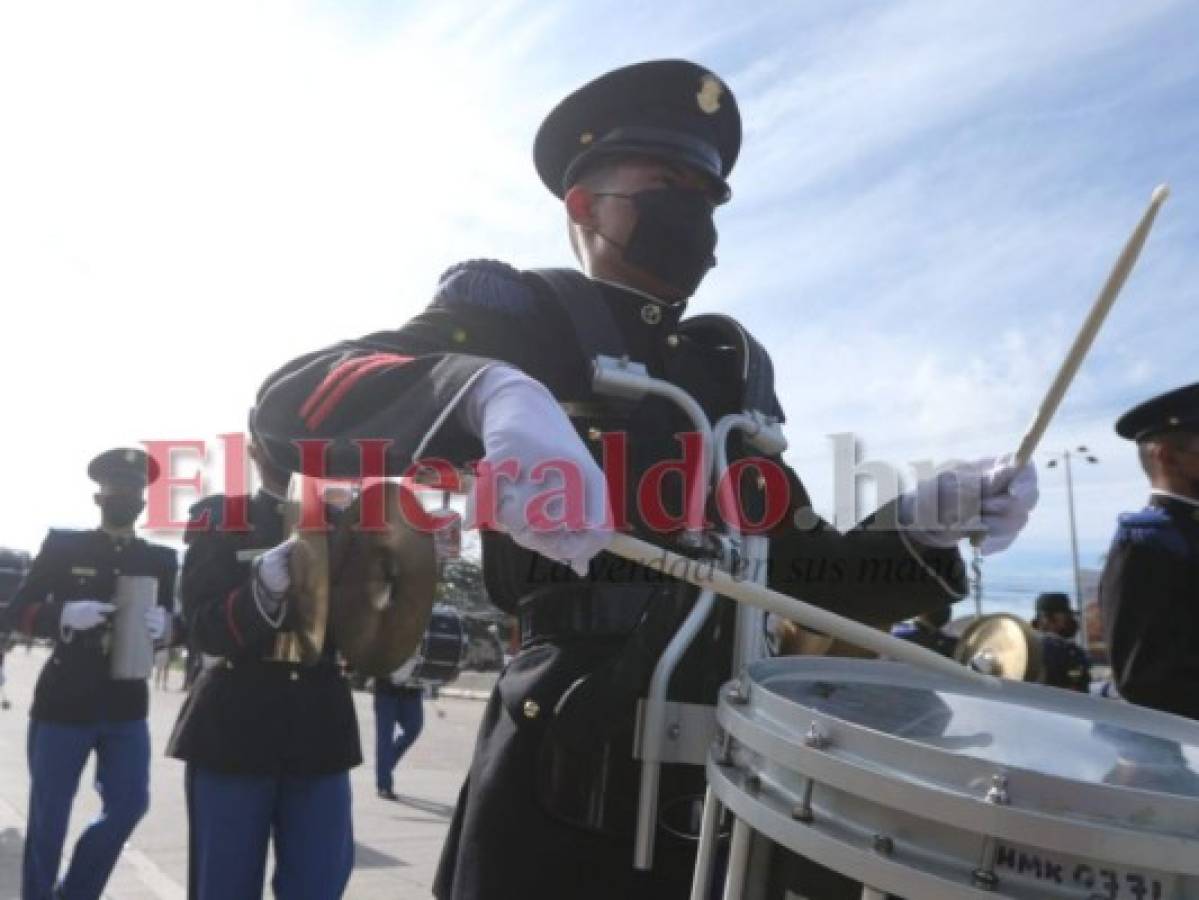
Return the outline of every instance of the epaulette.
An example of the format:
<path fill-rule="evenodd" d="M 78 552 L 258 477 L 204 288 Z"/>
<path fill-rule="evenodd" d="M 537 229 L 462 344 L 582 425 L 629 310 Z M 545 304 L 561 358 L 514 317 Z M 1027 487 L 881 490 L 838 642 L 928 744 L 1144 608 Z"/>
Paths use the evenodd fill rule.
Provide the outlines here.
<path fill-rule="evenodd" d="M 79 529 L 49 528 L 38 551 L 38 555 L 53 552 L 59 548 L 69 548 L 74 540 L 88 533 L 84 530 Z"/>
<path fill-rule="evenodd" d="M 187 533 L 214 529 L 222 523 L 227 498 L 222 494 L 215 494 L 206 497 L 193 504 L 189 509 Z"/>
<path fill-rule="evenodd" d="M 163 561 L 169 561 L 177 565 L 179 557 L 177 552 L 173 547 L 163 544 L 147 542 L 154 553 Z"/>
<path fill-rule="evenodd" d="M 56 527 L 48 529 L 46 541 L 53 539 L 57 540 L 90 534 L 96 529 L 74 529 Z"/>
<path fill-rule="evenodd" d="M 526 282 L 519 271 L 506 263 L 494 260 L 469 260 L 450 267 L 441 275 L 432 305 L 456 311 L 483 310 L 517 316 L 535 313 L 537 299 L 534 289 Z"/>
<path fill-rule="evenodd" d="M 1117 540 L 1136 545 L 1156 545 L 1180 555 L 1188 555 L 1189 549 L 1186 538 L 1178 529 L 1165 511 L 1155 506 L 1150 506 L 1138 512 L 1121 514 L 1118 519 Z"/>

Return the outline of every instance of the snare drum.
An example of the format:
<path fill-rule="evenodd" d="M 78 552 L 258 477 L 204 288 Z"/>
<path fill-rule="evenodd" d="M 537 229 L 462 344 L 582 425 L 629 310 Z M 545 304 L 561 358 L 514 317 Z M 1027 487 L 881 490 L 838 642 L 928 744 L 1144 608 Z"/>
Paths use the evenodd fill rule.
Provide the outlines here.
<path fill-rule="evenodd" d="M 976 685 L 890 662 L 797 657 L 759 661 L 723 690 L 718 709 L 719 732 L 707 762 L 708 786 L 693 900 L 708 900 L 722 818 L 733 817 L 723 897 L 779 900 L 899 897 L 905 900 L 962 900 L 966 898 L 1082 898 L 1086 900 L 1181 900 L 1199 895 L 1199 722 L 1067 691 L 1010 681 Z"/>

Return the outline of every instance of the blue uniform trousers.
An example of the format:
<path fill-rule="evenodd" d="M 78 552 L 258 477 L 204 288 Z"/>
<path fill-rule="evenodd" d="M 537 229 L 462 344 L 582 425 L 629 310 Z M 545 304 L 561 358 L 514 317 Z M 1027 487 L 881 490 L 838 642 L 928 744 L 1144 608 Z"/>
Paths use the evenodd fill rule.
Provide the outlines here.
<path fill-rule="evenodd" d="M 94 750 L 97 757 L 95 786 L 102 799 L 102 814 L 80 835 L 61 886 L 62 895 L 69 900 L 92 900 L 101 894 L 125 842 L 148 808 L 150 739 L 146 720 L 71 724 L 30 719 L 27 748 L 31 779 L 28 825 L 23 860 L 22 900 L 45 900 L 53 895 L 72 805 L 86 760 Z"/>
<path fill-rule="evenodd" d="M 273 836 L 276 868 L 271 885 L 277 900 L 335 900 L 343 895 L 353 867 L 354 852 L 349 772 L 315 776 L 270 776 L 222 774 L 189 763 L 185 775 L 189 822 L 189 897 L 193 900 L 237 900 L 262 897 L 268 845 Z"/>
<path fill-rule="evenodd" d="M 393 692 L 375 692 L 374 702 L 376 733 L 376 786 L 378 790 L 393 790 L 393 771 L 404 754 L 416 740 L 423 727 L 423 690 L 406 688 Z M 397 725 L 401 732 L 396 734 Z"/>

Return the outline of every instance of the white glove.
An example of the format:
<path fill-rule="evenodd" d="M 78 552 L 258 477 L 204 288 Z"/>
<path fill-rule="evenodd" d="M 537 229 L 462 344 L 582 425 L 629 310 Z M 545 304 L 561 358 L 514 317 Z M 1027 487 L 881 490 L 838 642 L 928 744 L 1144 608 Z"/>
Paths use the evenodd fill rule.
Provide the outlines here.
<path fill-rule="evenodd" d="M 63 604 L 60 620 L 61 629 L 69 629 L 73 631 L 85 631 L 96 627 L 104 623 L 115 610 L 115 604 L 90 599 L 70 601 Z"/>
<path fill-rule="evenodd" d="M 160 639 L 164 636 L 166 629 L 166 613 L 165 609 L 159 606 L 154 606 L 146 611 L 145 616 L 145 623 L 150 636 L 152 640 L 156 641 Z"/>
<path fill-rule="evenodd" d="M 496 365 L 483 373 L 465 396 L 461 414 L 467 427 L 484 441 L 484 462 L 495 475 L 487 480 L 493 497 L 483 495 L 477 482 L 472 504 L 474 523 L 492 523 L 521 546 L 571 566 L 581 577 L 587 573 L 589 561 L 608 546 L 612 537 L 605 477 L 553 396 L 541 383 L 508 366 Z M 502 467 L 516 465 L 515 478 L 498 473 Z M 560 498 L 549 503 L 529 501 L 553 496 Z M 567 469 L 573 474 L 565 480 L 561 470 Z"/>
<path fill-rule="evenodd" d="M 289 539 L 265 552 L 257 558 L 254 564 L 253 595 L 261 613 L 268 621 L 277 626 L 281 611 L 281 607 L 291 583 L 289 563 L 293 539 Z"/>
<path fill-rule="evenodd" d="M 1010 455 L 998 459 L 987 458 L 946 469 L 899 498 L 899 516 L 907 533 L 918 543 L 935 548 L 951 548 L 964 538 L 978 534 L 982 536 L 981 552 L 986 555 L 1002 551 L 1011 545 L 1026 523 L 1039 495 L 1035 467 L 1029 463 L 1017 471 Z"/>

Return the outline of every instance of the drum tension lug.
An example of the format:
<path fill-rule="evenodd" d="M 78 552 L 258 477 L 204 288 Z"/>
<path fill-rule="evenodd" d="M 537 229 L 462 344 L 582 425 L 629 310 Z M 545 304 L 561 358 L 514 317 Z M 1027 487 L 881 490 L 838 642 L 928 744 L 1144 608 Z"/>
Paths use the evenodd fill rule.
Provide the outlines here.
<path fill-rule="evenodd" d="M 979 867 L 975 869 L 972 875 L 973 885 L 983 890 L 994 891 L 998 887 L 999 879 L 994 870 L 998 844 L 995 838 L 988 836 L 984 842 L 981 854 Z M 992 776 L 991 785 L 984 798 L 985 802 L 994 805 L 1009 805 L 1008 780 L 1005 774 L 999 773 Z"/>
<path fill-rule="evenodd" d="M 977 869 L 973 872 L 972 881 L 974 886 L 982 890 L 990 891 L 994 891 L 998 888 L 999 879 L 993 870 L 989 869 Z"/>
<path fill-rule="evenodd" d="M 873 837 L 873 848 L 876 853 L 885 856 L 891 856 L 894 852 L 894 841 L 890 836 L 882 834 L 875 834 Z"/>
<path fill-rule="evenodd" d="M 1005 774 L 997 774 L 992 777 L 991 785 L 984 799 L 988 803 L 996 805 L 1010 805 L 1010 796 L 1008 792 L 1008 780 Z"/>
<path fill-rule="evenodd" d="M 827 749 L 831 742 L 828 735 L 818 722 L 813 721 L 803 739 L 805 747 L 815 750 L 823 750 Z"/>
<path fill-rule="evenodd" d="M 717 739 L 718 743 L 715 755 L 715 760 L 717 764 L 723 767 L 731 766 L 733 763 L 732 748 L 732 735 L 727 731 L 723 731 Z"/>
<path fill-rule="evenodd" d="M 812 778 L 808 776 L 805 781 L 801 798 L 792 808 L 791 813 L 792 819 L 803 823 L 811 823 L 814 818 L 811 805 L 814 783 Z"/>

